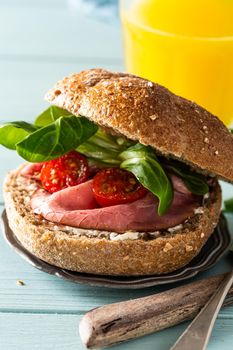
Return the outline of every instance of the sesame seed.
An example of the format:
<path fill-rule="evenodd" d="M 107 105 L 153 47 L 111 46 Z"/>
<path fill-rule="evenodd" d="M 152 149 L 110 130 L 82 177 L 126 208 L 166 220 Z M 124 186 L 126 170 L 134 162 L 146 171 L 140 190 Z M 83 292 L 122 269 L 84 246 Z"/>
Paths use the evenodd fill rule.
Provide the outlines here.
<path fill-rule="evenodd" d="M 220 154 L 219 153 L 217 149 L 214 153 L 216 155 Z"/>
<path fill-rule="evenodd" d="M 204 140 L 205 143 L 209 143 L 209 139 L 206 137 Z"/>
<path fill-rule="evenodd" d="M 148 82 L 148 86 L 151 87 L 153 86 L 153 83 L 152 82 Z"/>
<path fill-rule="evenodd" d="M 204 238 L 205 234 L 203 233 L 201 233 L 201 238 Z"/>

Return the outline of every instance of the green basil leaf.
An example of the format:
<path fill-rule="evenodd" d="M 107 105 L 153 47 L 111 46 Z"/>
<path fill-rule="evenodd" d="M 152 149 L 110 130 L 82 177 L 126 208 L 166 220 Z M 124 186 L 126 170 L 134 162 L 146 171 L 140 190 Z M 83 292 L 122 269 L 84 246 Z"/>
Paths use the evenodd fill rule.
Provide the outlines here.
<path fill-rule="evenodd" d="M 44 111 L 37 117 L 35 121 L 35 125 L 40 126 L 46 126 L 50 124 L 55 121 L 61 117 L 71 115 L 71 113 L 67 111 L 56 106 L 51 106 Z"/>
<path fill-rule="evenodd" d="M 129 171 L 133 173 L 142 185 L 159 198 L 158 214 L 162 215 L 168 210 L 172 203 L 173 197 L 173 191 L 171 183 L 169 179 L 166 175 L 162 167 L 159 163 L 152 149 L 149 147 L 144 146 L 139 143 L 136 144 L 120 154 L 120 157 L 123 161 L 120 166 L 121 168 Z"/>
<path fill-rule="evenodd" d="M 30 162 L 41 162 L 50 160 L 58 157 L 68 152 L 77 148 L 82 143 L 92 136 L 97 130 L 97 126 L 86 118 L 73 116 L 67 116 L 65 117 L 61 117 L 52 123 L 40 129 L 29 135 L 22 141 L 17 144 L 16 149 L 19 155 Z"/>
<path fill-rule="evenodd" d="M 203 195 L 209 192 L 209 187 L 206 179 L 203 175 L 195 173 L 196 172 L 191 171 L 188 167 L 184 165 L 179 163 L 179 164 L 171 160 L 168 161 L 170 162 L 165 163 L 165 168 L 172 171 L 173 172 L 180 177 L 181 177 L 189 191 L 194 194 L 199 195 Z"/>
<path fill-rule="evenodd" d="M 225 212 L 229 212 L 233 213 L 233 198 L 229 199 L 224 201 L 224 210 Z"/>
<path fill-rule="evenodd" d="M 16 144 L 21 141 L 27 136 L 38 129 L 39 128 L 29 123 L 22 121 L 16 121 L 14 122 L 9 122 L 4 124 L 0 126 L 0 144 L 10 149 L 15 150 L 16 148 Z"/>

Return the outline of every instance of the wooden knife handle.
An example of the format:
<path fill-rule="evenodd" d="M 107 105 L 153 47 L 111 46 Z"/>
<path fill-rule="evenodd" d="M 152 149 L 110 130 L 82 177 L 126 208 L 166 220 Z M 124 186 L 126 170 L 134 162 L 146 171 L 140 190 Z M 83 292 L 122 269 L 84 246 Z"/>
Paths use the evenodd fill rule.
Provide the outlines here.
<path fill-rule="evenodd" d="M 211 277 L 198 281 L 190 283 L 180 287 L 171 289 L 167 291 L 146 297 L 136 299 L 107 305 L 92 310 L 86 313 L 80 322 L 79 329 L 81 339 L 88 349 L 98 349 L 109 346 L 114 344 L 161 330 L 172 326 L 195 317 L 199 311 L 209 299 L 224 278 L 225 274 L 216 276 Z M 233 304 L 233 286 L 232 286 L 225 300 L 223 306 Z"/>

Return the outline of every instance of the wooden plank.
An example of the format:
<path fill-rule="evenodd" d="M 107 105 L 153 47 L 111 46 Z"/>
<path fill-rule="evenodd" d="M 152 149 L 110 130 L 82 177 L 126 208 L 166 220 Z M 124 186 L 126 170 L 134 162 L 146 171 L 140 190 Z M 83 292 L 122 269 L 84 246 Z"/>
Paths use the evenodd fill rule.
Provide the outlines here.
<path fill-rule="evenodd" d="M 80 63 L 78 59 L 76 63 L 71 63 L 67 64 L 57 63 L 52 61 L 48 62 L 39 62 L 7 61 L 1 62 L 0 67 L 0 99 L 1 103 L 0 120 L 26 120 L 31 121 L 48 105 L 44 100 L 44 95 L 48 89 L 52 87 L 57 81 L 70 74 L 95 67 L 101 67 L 114 70 L 121 70 L 122 66 L 118 64 L 109 64 L 95 63 L 94 57 L 93 60 L 86 63 Z"/>
<path fill-rule="evenodd" d="M 122 51 L 119 27 L 85 17 L 81 12 L 73 11 L 68 8 L 68 1 L 60 0 L 43 0 L 39 2 L 28 0 L 0 0 L 0 72 L 1 120 L 19 119 L 32 120 L 46 105 L 43 101 L 43 96 L 45 92 L 55 81 L 72 72 L 96 66 L 103 66 L 115 70 L 122 69 L 122 63 L 121 59 Z M 92 308 L 104 304 L 151 294 L 162 290 L 165 288 L 152 288 L 140 291 L 116 290 L 73 284 L 36 270 L 23 260 L 5 243 L 0 234 L 0 311 L 0 349 L 12 350 L 51 349 L 83 349 L 79 339 L 77 329 L 78 323 L 83 313 Z M 115 349 L 156 349 L 164 350 L 169 348 L 184 328 L 184 325 L 115 347 Z M 216 350 L 221 347 L 227 350 L 232 348 L 232 324 L 233 308 L 227 308 L 220 313 L 210 344 L 209 349 Z M 20 158 L 13 152 L 1 150 L 0 175 L 0 186 L 6 172 L 21 162 Z M 224 271 L 231 267 L 231 261 L 229 256 L 207 273 L 200 274 L 199 278 Z M 232 186 L 224 189 L 224 196 L 233 195 Z M 26 286 L 20 286 L 16 284 L 17 279 L 25 280 Z"/>
<path fill-rule="evenodd" d="M 3 8 L 29 8 L 37 9 L 38 8 L 56 8 L 58 7 L 67 8 L 68 4 L 68 2 L 63 0 L 42 0 L 38 1 L 28 0 L 19 0 L 21 1 L 15 0 L 10 0 L 4 1 L 6 0 L 0 0 L 0 9 Z"/>
<path fill-rule="evenodd" d="M 17 350 L 21 349 L 25 350 L 44 349 L 42 350 L 54 349 L 58 350 L 65 349 L 73 350 L 84 349 L 78 336 L 77 327 L 80 316 L 70 315 L 69 316 L 63 315 L 51 315 L 43 314 L 39 315 L 31 314 L 4 314 L 0 314 L 0 348 L 8 350 Z"/>
<path fill-rule="evenodd" d="M 0 316 L 0 348 L 10 350 L 33 350 L 37 349 L 50 350 L 54 349 L 54 347 L 58 350 L 81 350 L 85 348 L 81 343 L 78 331 L 78 323 L 83 315 L 67 315 L 45 314 L 18 314 L 2 313 Z M 168 350 L 188 324 L 186 323 L 167 330 L 125 343 L 115 346 L 114 349 L 119 350 L 127 349 L 129 350 L 150 349 Z M 233 333 L 232 334 L 233 321 L 231 318 L 224 320 L 218 319 L 213 332 L 208 349 L 211 350 L 218 350 L 222 347 L 226 350 L 232 349 Z"/>
<path fill-rule="evenodd" d="M 74 9 L 70 7 L 64 8 L 59 6 L 50 8 L 51 7 L 23 8 L 19 7 L 10 9 L 2 5 L 0 13 L 0 40 L 1 44 L 0 53 L 0 57 L 8 57 L 9 55 L 26 56 L 41 58 L 46 57 L 53 57 L 55 62 L 58 56 L 66 58 L 76 57 L 84 63 L 86 58 L 92 58 L 93 56 L 97 58 L 111 59 L 115 62 L 120 62 L 122 55 L 122 48 L 120 32 L 120 26 L 110 23 L 106 23 L 85 15 L 82 11 Z"/>

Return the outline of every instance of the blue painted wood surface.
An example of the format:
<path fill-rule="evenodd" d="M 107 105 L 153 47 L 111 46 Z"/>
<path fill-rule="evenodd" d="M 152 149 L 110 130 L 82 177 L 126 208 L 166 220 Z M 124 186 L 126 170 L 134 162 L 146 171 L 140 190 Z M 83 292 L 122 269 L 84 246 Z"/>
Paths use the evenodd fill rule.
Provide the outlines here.
<path fill-rule="evenodd" d="M 0 121 L 23 119 L 30 121 L 46 106 L 43 96 L 47 89 L 64 76 L 82 69 L 100 66 L 116 70 L 123 68 L 119 28 L 84 16 L 80 11 L 71 7 L 71 1 L 59 0 L 0 0 Z M 152 294 L 169 287 L 152 288 L 138 291 L 118 290 L 91 287 L 70 283 L 36 270 L 13 252 L 0 235 L 0 349 L 9 350 L 57 349 L 62 350 L 84 349 L 78 336 L 78 323 L 85 312 L 95 307 L 105 304 Z M 114 349 L 149 349 L 167 350 L 186 326 L 181 325 L 146 337 L 117 346 Z M 233 307 L 228 307 L 220 312 L 208 349 L 213 350 L 221 349 L 225 350 L 232 349 L 233 335 Z M 22 160 L 14 153 L 1 148 L 0 155 L 0 185 L 8 170 L 17 166 Z M 197 279 L 229 270 L 233 261 L 233 256 L 228 255 L 210 271 L 200 274 Z M 232 186 L 224 184 L 224 197 L 230 197 L 233 193 Z M 25 286 L 18 286 L 16 281 L 20 279 L 25 282 Z M 3 200 L 0 194 L 0 210 L 3 211 Z M 229 225 L 233 228 L 233 217 Z"/>

